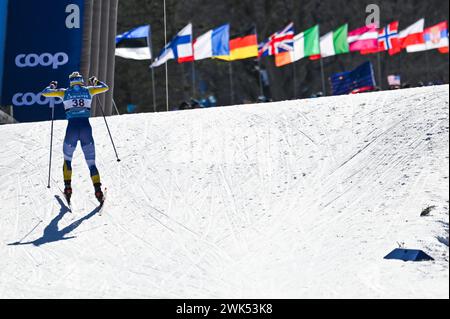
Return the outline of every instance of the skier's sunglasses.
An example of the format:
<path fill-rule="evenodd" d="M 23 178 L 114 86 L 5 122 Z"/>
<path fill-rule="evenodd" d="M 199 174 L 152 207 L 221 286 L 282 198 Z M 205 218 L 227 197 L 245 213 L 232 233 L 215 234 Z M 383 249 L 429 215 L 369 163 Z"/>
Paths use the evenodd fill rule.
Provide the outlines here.
<path fill-rule="evenodd" d="M 84 85 L 84 79 L 81 77 L 76 77 L 78 78 L 74 78 L 70 80 L 70 84 L 73 85 Z"/>

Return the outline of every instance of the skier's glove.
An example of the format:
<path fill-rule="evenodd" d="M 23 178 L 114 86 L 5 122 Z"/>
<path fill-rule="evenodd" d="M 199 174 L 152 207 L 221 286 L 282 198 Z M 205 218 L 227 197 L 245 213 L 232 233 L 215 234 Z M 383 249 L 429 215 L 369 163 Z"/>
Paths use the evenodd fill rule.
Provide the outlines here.
<path fill-rule="evenodd" d="M 53 81 L 49 83 L 51 84 L 48 86 L 52 89 L 56 89 L 58 85 L 58 82 L 57 81 Z"/>
<path fill-rule="evenodd" d="M 98 80 L 95 76 L 93 76 L 89 78 L 89 82 L 93 84 L 94 86 L 98 84 L 99 81 Z"/>

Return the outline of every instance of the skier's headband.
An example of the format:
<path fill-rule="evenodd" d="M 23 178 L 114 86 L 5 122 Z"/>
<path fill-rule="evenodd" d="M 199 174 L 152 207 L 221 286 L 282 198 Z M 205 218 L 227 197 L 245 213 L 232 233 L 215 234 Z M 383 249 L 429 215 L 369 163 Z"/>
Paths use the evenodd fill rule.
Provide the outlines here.
<path fill-rule="evenodd" d="M 84 79 L 81 77 L 77 77 L 70 79 L 70 84 L 71 86 L 78 85 L 84 85 Z"/>

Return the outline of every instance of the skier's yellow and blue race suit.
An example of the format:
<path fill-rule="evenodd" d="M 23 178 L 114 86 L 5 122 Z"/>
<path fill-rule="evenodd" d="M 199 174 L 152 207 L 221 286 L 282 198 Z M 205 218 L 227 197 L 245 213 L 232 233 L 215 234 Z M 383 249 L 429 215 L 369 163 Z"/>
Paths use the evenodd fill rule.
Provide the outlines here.
<path fill-rule="evenodd" d="M 95 148 L 92 130 L 89 120 L 91 113 L 91 105 L 93 96 L 108 91 L 109 87 L 104 82 L 96 81 L 95 86 L 84 86 L 83 78 L 71 80 L 71 87 L 67 89 L 59 89 L 48 87 L 41 94 L 46 97 L 61 98 L 63 102 L 68 122 L 63 148 L 64 158 L 63 172 L 64 176 L 64 180 L 66 187 L 70 187 L 72 176 L 72 158 L 78 142 L 80 142 L 86 161 L 90 171 L 90 175 L 93 183 L 96 187 L 100 185 L 100 175 L 95 162 Z"/>

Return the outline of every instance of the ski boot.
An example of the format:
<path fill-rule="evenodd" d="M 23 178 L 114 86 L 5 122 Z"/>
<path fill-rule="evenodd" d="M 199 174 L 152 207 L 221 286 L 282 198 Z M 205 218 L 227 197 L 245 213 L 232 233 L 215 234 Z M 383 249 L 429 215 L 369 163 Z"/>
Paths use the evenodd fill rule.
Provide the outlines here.
<path fill-rule="evenodd" d="M 95 192 L 95 196 L 98 201 L 99 201 L 100 205 L 103 205 L 104 201 L 104 194 L 101 189 L 101 183 L 96 183 L 98 184 L 94 184 Z"/>
<path fill-rule="evenodd" d="M 70 184 L 66 184 L 65 187 L 64 191 L 64 195 L 68 205 L 70 206 L 71 203 L 72 189 Z"/>

